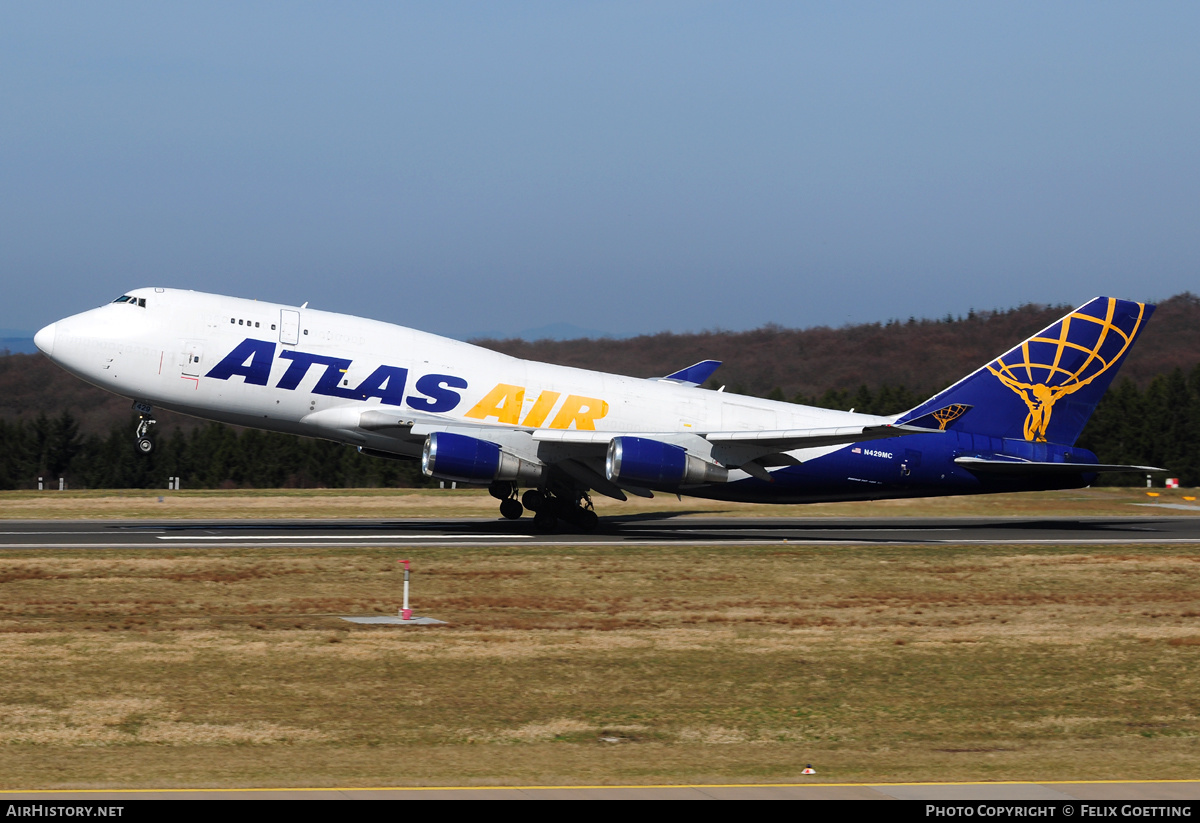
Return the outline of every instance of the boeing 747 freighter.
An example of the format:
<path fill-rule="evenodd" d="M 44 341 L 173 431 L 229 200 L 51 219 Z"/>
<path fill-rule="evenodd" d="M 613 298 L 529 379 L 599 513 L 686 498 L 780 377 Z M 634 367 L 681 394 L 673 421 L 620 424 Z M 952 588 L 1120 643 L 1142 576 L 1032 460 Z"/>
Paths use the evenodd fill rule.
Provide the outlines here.
<path fill-rule="evenodd" d="M 597 523 L 590 492 L 622 500 L 662 492 L 728 500 L 786 503 L 863 500 L 1083 487 L 1105 471 L 1157 471 L 1149 467 L 1105 464 L 1073 444 L 1153 311 L 1153 306 L 1107 297 L 1095 298 L 918 406 L 898 416 L 873 416 L 741 396 L 701 388 L 721 363 L 709 359 L 663 377 L 644 379 L 521 360 L 469 344 L 378 321 L 311 309 L 174 289 L 143 288 L 45 327 L 34 338 L 39 349 L 59 366 L 92 384 L 131 399 L 141 416 L 135 444 L 144 453 L 154 449 L 149 434 L 154 407 L 249 427 L 343 442 L 373 456 L 418 459 L 428 477 L 489 486 L 504 517 L 515 519 L 531 509 L 538 529 L 552 530 L 560 520 L 589 531 Z"/>

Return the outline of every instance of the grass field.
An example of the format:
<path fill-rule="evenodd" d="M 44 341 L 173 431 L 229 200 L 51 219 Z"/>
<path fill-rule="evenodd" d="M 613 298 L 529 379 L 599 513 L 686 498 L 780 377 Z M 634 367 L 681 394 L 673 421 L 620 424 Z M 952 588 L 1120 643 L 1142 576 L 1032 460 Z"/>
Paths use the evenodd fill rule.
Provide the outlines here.
<path fill-rule="evenodd" d="M 1200 765 L 1200 546 L 833 546 L 793 544 L 750 546 L 504 546 L 413 549 L 415 610 L 450 622 L 443 627 L 359 627 L 335 615 L 395 613 L 401 581 L 394 549 L 98 550 L 0 553 L 0 660 L 0 788 L 434 785 L 800 781 L 805 763 L 815 764 L 821 782 L 1194 778 Z M 361 500 L 394 506 L 409 496 L 309 492 L 248 495 L 193 492 L 178 497 L 216 504 L 199 516 L 251 516 L 281 510 L 368 515 Z M 1025 512 L 1058 513 L 1070 505 L 1135 515 L 1145 494 L 1105 491 L 1024 501 Z M 85 517 L 125 517 L 158 511 L 155 495 L 68 493 Z M 467 492 L 440 496 L 454 512 L 491 514 L 491 503 Z M 42 517 L 39 500 L 2 496 L 8 516 Z M 969 514 L 963 501 L 932 501 L 910 509 L 919 514 Z M 873 504 L 860 514 L 896 515 Z"/>

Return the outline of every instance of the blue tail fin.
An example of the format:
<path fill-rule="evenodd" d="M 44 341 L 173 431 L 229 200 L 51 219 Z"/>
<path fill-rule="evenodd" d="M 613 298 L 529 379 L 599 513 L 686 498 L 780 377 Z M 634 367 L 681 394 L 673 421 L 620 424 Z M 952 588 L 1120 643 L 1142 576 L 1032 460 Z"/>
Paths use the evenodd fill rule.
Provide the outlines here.
<path fill-rule="evenodd" d="M 911 422 L 952 405 L 973 407 L 968 411 L 945 422 L 941 428 L 1031 441 L 1073 445 L 1152 312 L 1155 306 L 1099 296 L 899 418 L 897 423 Z"/>

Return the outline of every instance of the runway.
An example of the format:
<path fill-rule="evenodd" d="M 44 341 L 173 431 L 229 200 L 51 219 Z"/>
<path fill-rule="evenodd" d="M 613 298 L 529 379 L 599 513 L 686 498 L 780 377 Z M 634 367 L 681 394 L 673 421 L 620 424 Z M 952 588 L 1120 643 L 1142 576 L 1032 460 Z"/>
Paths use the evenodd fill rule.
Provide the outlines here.
<path fill-rule="evenodd" d="M 602 519 L 593 533 L 564 532 L 549 534 L 535 532 L 531 519 L 512 521 L 493 519 L 97 521 L 6 521 L 0 528 L 0 549 L 143 549 L 270 546 L 299 547 L 430 545 L 455 546 L 542 543 L 569 545 L 632 545 L 665 544 L 688 545 L 788 543 L 865 545 L 880 544 L 1139 544 L 1200 543 L 1200 517 L 1008 518 L 798 518 L 712 517 L 651 514 Z"/>

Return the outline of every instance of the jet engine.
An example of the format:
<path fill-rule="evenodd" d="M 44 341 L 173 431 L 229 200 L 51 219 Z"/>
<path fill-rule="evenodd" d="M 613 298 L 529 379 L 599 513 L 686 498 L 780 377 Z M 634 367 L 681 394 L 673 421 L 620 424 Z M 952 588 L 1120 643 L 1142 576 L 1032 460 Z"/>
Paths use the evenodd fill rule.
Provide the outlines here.
<path fill-rule="evenodd" d="M 689 453 L 684 447 L 646 438 L 622 436 L 613 438 L 608 447 L 605 469 L 607 478 L 614 482 L 622 482 L 654 488 L 674 488 L 678 486 L 728 482 L 728 469 Z"/>
<path fill-rule="evenodd" d="M 540 483 L 547 467 L 542 463 L 521 458 L 503 449 L 493 442 L 451 432 L 440 431 L 430 434 L 425 443 L 422 455 L 422 470 L 425 475 L 458 482 L 479 483 L 490 483 L 494 481 L 519 481 L 530 484 Z"/>

